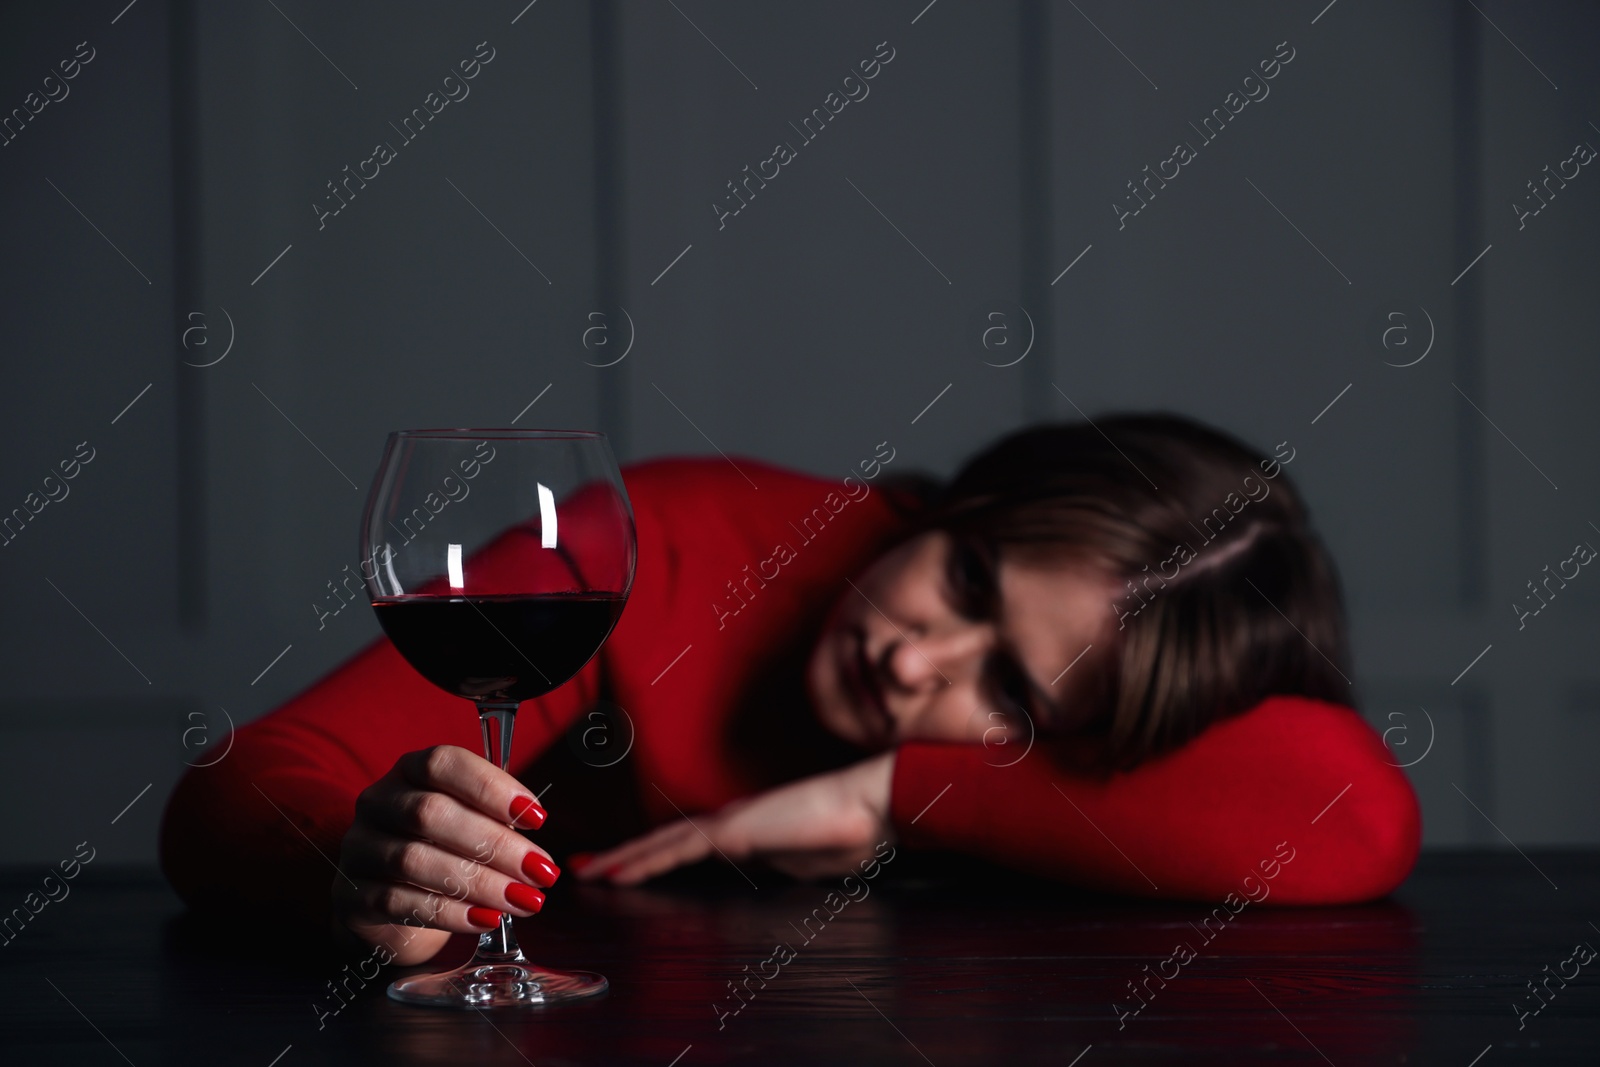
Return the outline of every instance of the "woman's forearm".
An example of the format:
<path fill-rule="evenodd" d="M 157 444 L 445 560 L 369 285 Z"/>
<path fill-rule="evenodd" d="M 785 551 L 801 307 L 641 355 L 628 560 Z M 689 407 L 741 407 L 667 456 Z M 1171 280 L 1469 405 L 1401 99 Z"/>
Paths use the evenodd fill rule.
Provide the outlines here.
<path fill-rule="evenodd" d="M 1377 734 L 1353 710 L 1299 698 L 1277 697 L 1243 715 L 1218 723 L 1184 747 L 1103 781 L 1059 770 L 1038 750 L 1013 766 L 994 766 L 989 751 L 974 745 L 903 745 L 897 761 L 891 809 L 893 824 L 908 844 L 950 848 L 1092 888 L 1139 896 L 1216 901 L 1239 891 L 1244 877 L 1261 878 L 1263 862 L 1274 871 L 1271 899 L 1284 904 L 1333 904 L 1372 899 L 1390 891 L 1411 871 L 1420 843 L 1420 814 L 1405 774 L 1393 766 Z M 1278 870 L 1273 861 L 1291 849 L 1296 859 Z"/>

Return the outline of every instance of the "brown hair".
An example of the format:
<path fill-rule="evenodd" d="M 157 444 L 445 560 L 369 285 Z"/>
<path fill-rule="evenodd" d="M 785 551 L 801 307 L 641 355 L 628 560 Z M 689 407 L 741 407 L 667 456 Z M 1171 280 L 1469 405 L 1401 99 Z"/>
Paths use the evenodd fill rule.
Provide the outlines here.
<path fill-rule="evenodd" d="M 1095 739 L 1093 763 L 1128 768 L 1151 756 L 1180 746 L 1215 721 L 1246 711 L 1270 694 L 1298 694 L 1344 704 L 1353 703 L 1343 605 L 1334 565 L 1310 527 L 1307 509 L 1282 469 L 1295 455 L 1285 441 L 1270 459 L 1221 432 L 1171 414 L 1123 414 L 1083 423 L 1038 425 L 1009 435 L 972 458 L 934 497 L 915 522 L 916 532 L 937 529 L 952 534 L 966 568 L 993 573 L 1002 553 L 1050 553 L 1082 561 L 1123 583 L 1123 593 L 1108 606 L 1107 637 L 1074 673 L 1068 703 L 1091 711 L 1082 735 Z"/>

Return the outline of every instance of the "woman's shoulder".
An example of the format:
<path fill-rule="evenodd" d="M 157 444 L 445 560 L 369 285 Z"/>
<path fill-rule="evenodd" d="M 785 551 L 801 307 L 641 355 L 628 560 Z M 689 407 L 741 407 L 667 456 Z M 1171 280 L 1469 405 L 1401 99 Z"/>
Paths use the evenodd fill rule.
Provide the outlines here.
<path fill-rule="evenodd" d="M 1355 706 L 1301 695 L 1278 694 L 1269 696 L 1244 713 L 1218 721 L 1189 743 L 1200 762 L 1244 768 L 1286 781 L 1340 785 L 1360 783 L 1362 791 L 1377 805 L 1414 810 L 1417 801 L 1404 769 L 1389 748 L 1390 737 L 1381 734 Z M 1427 742 L 1419 735 L 1413 748 L 1420 750 Z M 1406 744 L 1409 740 L 1401 736 L 1394 743 Z"/>
<path fill-rule="evenodd" d="M 637 495 L 648 500 L 686 504 L 721 499 L 751 491 L 786 493 L 814 489 L 826 483 L 826 479 L 795 469 L 748 457 L 665 456 L 632 462 L 621 467 L 622 476 L 631 498 Z"/>
<path fill-rule="evenodd" d="M 849 570 L 906 529 L 907 516 L 886 479 L 820 475 L 737 455 L 729 457 L 668 457 L 627 464 L 621 469 L 639 530 L 642 572 L 674 576 L 659 589 L 666 595 L 684 583 L 709 576 L 713 588 L 721 588 L 746 562 L 755 570 L 783 565 L 792 578 L 803 574 L 819 579 Z M 802 558 L 791 565 L 786 558 L 767 561 L 772 554 Z"/>
<path fill-rule="evenodd" d="M 1371 728 L 1355 705 L 1298 694 L 1276 693 L 1266 696 L 1246 712 L 1256 716 L 1258 720 L 1269 720 L 1278 723 L 1302 726 L 1308 721 L 1325 724 L 1332 729 L 1347 730 L 1358 727 L 1364 732 L 1371 732 Z"/>
<path fill-rule="evenodd" d="M 1218 720 L 1205 732 L 1219 734 L 1212 743 L 1225 742 L 1230 734 L 1287 740 L 1299 747 L 1321 743 L 1350 744 L 1362 749 L 1381 750 L 1383 743 L 1377 732 L 1354 706 L 1297 694 L 1271 694 L 1242 713 Z"/>
<path fill-rule="evenodd" d="M 659 512 L 725 508 L 732 503 L 759 503 L 769 507 L 793 500 L 811 506 L 830 494 L 848 490 L 848 480 L 818 474 L 750 457 L 666 456 L 623 464 L 621 472 L 631 500 Z M 907 518 L 921 510 L 938 491 L 938 480 L 921 472 L 899 472 L 876 479 L 874 492 L 897 518 Z M 860 485 L 863 481 L 859 475 L 850 475 Z M 761 496 L 748 497 L 753 490 Z"/>

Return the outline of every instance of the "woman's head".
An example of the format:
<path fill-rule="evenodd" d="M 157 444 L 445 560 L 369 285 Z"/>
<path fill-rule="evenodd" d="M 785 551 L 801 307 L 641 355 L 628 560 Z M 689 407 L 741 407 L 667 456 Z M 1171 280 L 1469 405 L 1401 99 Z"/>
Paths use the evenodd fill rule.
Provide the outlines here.
<path fill-rule="evenodd" d="M 1192 420 L 1168 415 L 1122 415 L 1087 423 L 1041 425 L 1012 434 L 972 458 L 915 518 L 908 536 L 876 560 L 837 601 L 811 659 L 807 680 L 820 717 L 838 735 L 872 749 L 912 739 L 973 740 L 1002 720 L 1039 732 L 1097 737 L 1104 762 L 1123 767 L 1187 741 L 1217 719 L 1242 712 L 1273 692 L 1350 702 L 1343 610 L 1335 572 L 1282 468 L 1295 457 L 1286 441 L 1270 459 Z"/>

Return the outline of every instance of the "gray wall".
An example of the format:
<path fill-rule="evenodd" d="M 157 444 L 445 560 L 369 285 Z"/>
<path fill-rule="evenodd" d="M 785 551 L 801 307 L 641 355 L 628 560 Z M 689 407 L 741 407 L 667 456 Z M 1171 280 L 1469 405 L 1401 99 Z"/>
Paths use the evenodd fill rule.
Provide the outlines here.
<path fill-rule="evenodd" d="M 185 763 L 213 759 L 227 726 L 267 712 L 377 633 L 360 605 L 318 623 L 313 606 L 354 553 L 356 517 L 385 432 L 401 426 L 507 424 L 544 425 L 606 428 L 624 458 L 720 450 L 837 472 L 890 440 L 901 464 L 946 474 L 970 450 L 1025 420 L 1131 408 L 1184 410 L 1268 446 L 1284 440 L 1344 575 L 1355 622 L 1358 692 L 1422 793 L 1431 843 L 1594 843 L 1600 836 L 1591 756 L 1600 737 L 1600 680 L 1593 665 L 1600 583 L 1586 571 L 1520 632 L 1510 602 L 1595 530 L 1595 255 L 1600 196 L 1588 167 L 1520 231 L 1510 202 L 1595 130 L 1597 13 L 1580 4 L 1255 4 L 681 3 L 222 5 L 117 0 L 68 13 L 13 6 L 0 17 L 0 110 L 18 106 L 86 38 L 97 56 L 0 154 L 6 354 L 0 510 L 18 506 L 84 440 L 96 458 L 0 552 L 8 690 L 0 705 L 10 773 L 0 777 L 1 860 L 50 862 L 87 837 L 112 860 L 151 860 L 161 802 Z M 812 144 L 800 144 L 796 124 L 886 39 L 896 56 Z M 1285 39 L 1296 56 L 1210 145 L 1190 130 Z M 485 39 L 496 58 L 409 144 L 391 129 Z M 311 204 L 380 140 L 397 144 L 396 159 L 320 228 Z M 1113 204 L 1184 139 L 1197 157 L 1120 230 Z M 783 140 L 797 157 L 720 228 L 713 205 Z M 584 347 L 591 312 L 606 314 L 612 345 Z M 1379 339 L 1403 321 L 1412 345 L 1385 349 Z"/>

